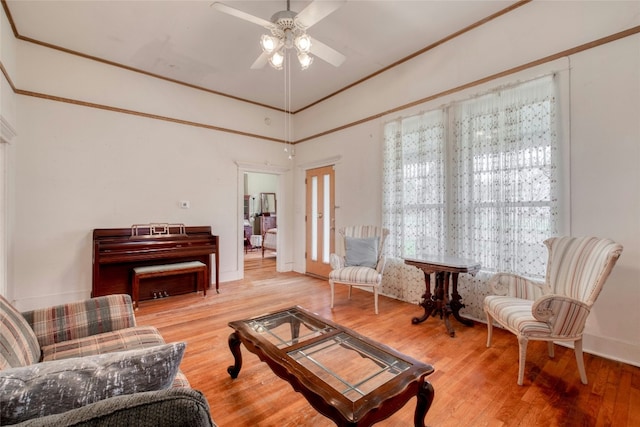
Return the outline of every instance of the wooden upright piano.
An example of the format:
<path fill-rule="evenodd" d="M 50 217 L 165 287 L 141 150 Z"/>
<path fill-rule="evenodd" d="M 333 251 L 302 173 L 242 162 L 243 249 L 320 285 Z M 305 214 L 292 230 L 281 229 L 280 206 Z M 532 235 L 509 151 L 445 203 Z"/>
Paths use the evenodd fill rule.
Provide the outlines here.
<path fill-rule="evenodd" d="M 217 293 L 219 284 L 219 247 L 218 236 L 212 235 L 210 226 L 185 226 L 181 224 L 141 224 L 127 228 L 93 229 L 93 278 L 92 293 L 93 297 L 119 293 L 132 293 L 132 271 L 137 267 L 193 261 L 200 261 L 206 265 L 205 286 L 211 287 L 211 254 L 215 255 L 215 283 Z M 150 279 L 140 284 L 139 295 L 141 300 L 163 296 L 187 293 L 197 290 L 196 280 L 192 274 L 167 278 Z"/>

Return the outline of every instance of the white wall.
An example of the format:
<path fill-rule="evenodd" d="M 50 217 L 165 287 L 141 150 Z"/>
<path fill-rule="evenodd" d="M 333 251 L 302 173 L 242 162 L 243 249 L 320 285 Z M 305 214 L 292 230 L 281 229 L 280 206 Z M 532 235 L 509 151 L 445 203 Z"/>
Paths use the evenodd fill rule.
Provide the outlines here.
<path fill-rule="evenodd" d="M 0 78 L 0 216 L 0 293 L 9 299 L 13 298 L 13 289 L 9 284 L 12 280 L 13 272 L 8 262 L 8 255 L 11 251 L 13 227 L 15 215 L 14 200 L 15 191 L 14 180 L 15 147 L 17 143 L 16 124 L 17 120 L 16 103 L 16 97 L 9 82 L 3 73 Z M 8 20 L 4 13 L 0 16 L 0 52 L 3 65 L 8 74 L 15 72 L 15 40 Z"/>
<path fill-rule="evenodd" d="M 91 285 L 91 231 L 95 228 L 126 227 L 136 223 L 163 222 L 211 226 L 214 234 L 220 235 L 220 276 L 223 281 L 236 279 L 241 272 L 236 256 L 241 242 L 238 224 L 243 212 L 236 207 L 239 190 L 234 179 L 239 173 L 235 160 L 242 157 L 241 149 L 277 163 L 281 154 L 278 144 L 192 127 L 27 97 L 19 97 L 19 116 L 27 118 L 27 122 L 19 122 L 22 138 L 17 150 L 16 209 L 20 212 L 15 225 L 15 245 L 12 260 L 16 274 L 15 297 L 20 305 L 30 306 L 47 302 L 89 297 Z M 190 200 L 190 209 L 180 209 L 180 200 Z"/>
<path fill-rule="evenodd" d="M 640 174 L 638 166 L 640 157 L 640 34 L 573 56 L 572 58 L 571 89 L 571 215 L 572 234 L 577 235 L 593 235 L 608 236 L 625 246 L 622 255 L 589 317 L 585 337 L 585 349 L 604 354 L 615 354 L 623 360 L 632 360 L 640 366 L 640 252 Z"/>

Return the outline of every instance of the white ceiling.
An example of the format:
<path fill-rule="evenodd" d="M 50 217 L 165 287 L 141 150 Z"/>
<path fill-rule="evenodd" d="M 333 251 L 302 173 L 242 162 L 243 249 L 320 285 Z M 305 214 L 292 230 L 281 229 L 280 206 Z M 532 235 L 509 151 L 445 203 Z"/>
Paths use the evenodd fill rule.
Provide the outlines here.
<path fill-rule="evenodd" d="M 153 0 L 115 1 L 7 0 L 8 9 L 20 36 L 214 91 L 276 108 L 284 108 L 284 73 L 267 66 L 256 71 L 249 68 L 261 52 L 258 42 L 265 29 L 255 24 L 219 12 L 209 5 L 215 0 L 197 1 L 159 1 Z M 291 99 L 292 110 L 296 111 L 340 90 L 518 1 L 514 0 L 434 1 L 349 0 L 337 10 L 309 29 L 308 34 L 344 54 L 347 59 L 338 69 L 317 58 L 308 70 L 302 71 L 292 64 Z M 267 20 L 277 11 L 286 10 L 286 0 L 270 1 L 219 0 L 228 5 Z M 308 5 L 309 1 L 291 0 L 291 11 L 299 12 Z"/>

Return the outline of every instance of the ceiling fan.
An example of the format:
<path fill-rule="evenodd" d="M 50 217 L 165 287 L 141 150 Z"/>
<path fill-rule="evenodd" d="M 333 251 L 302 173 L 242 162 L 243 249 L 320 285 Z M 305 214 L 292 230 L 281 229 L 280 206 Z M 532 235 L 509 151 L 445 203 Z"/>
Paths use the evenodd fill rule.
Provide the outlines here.
<path fill-rule="evenodd" d="M 263 51 L 251 66 L 252 69 L 261 69 L 267 62 L 274 68 L 281 69 L 285 58 L 285 51 L 295 47 L 301 67 L 305 69 L 313 62 L 312 54 L 336 67 L 340 66 L 347 57 L 325 44 L 307 35 L 305 31 L 339 8 L 347 0 L 328 1 L 313 1 L 299 13 L 294 12 L 290 10 L 290 0 L 287 0 L 287 9 L 276 13 L 272 16 L 270 21 L 257 17 L 219 2 L 215 2 L 210 5 L 219 11 L 261 26 L 270 31 L 271 35 L 264 34 L 259 41 Z"/>

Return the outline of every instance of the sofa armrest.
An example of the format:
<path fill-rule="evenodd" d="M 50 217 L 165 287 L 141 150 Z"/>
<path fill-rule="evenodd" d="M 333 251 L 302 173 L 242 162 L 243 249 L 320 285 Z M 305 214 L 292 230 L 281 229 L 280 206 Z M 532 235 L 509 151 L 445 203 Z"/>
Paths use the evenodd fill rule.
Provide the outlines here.
<path fill-rule="evenodd" d="M 117 396 L 62 413 L 29 420 L 15 425 L 22 427 L 60 427 L 72 425 L 77 426 L 99 426 L 103 425 L 116 426 L 158 427 L 217 427 L 211 418 L 209 406 L 206 399 L 200 391 L 188 388 L 170 389 Z"/>
<path fill-rule="evenodd" d="M 77 302 L 24 312 L 23 315 L 34 331 L 41 347 L 65 341 L 136 326 L 134 313 L 130 295 L 126 294 L 118 294 L 99 297 Z"/>

